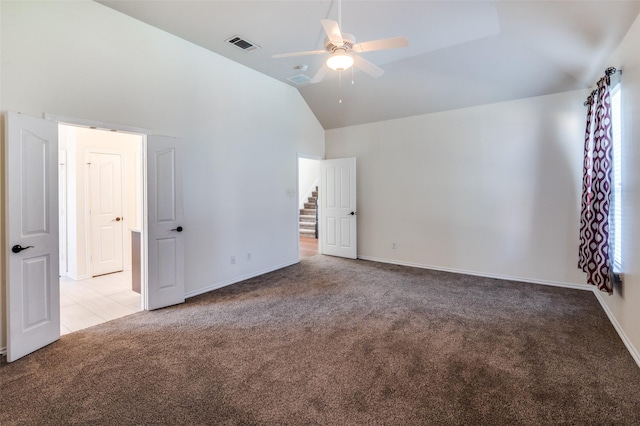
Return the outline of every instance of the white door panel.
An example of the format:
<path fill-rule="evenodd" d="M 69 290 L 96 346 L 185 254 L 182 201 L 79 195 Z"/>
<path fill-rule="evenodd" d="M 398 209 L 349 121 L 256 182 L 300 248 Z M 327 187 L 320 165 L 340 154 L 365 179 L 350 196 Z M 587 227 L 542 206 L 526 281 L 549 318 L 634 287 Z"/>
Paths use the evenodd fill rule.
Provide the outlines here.
<path fill-rule="evenodd" d="M 59 260 L 58 233 L 58 156 L 57 123 L 19 114 L 8 112 L 6 121 L 7 223 L 8 258 L 7 263 L 7 317 L 8 321 L 7 358 L 9 363 L 60 338 Z"/>
<path fill-rule="evenodd" d="M 320 209 L 320 226 L 321 250 L 324 254 L 357 259 L 357 227 L 356 204 L 356 158 L 343 158 L 343 159 L 323 160 L 321 167 Z"/>
<path fill-rule="evenodd" d="M 148 136 L 147 143 L 147 193 L 148 227 L 147 237 L 148 267 L 146 301 L 145 305 L 148 310 L 156 309 L 184 302 L 184 244 L 183 221 L 181 160 L 177 139 L 158 136 Z"/>
<path fill-rule="evenodd" d="M 122 158 L 121 154 L 91 152 L 88 159 L 90 175 L 90 186 L 91 248 L 91 275 L 95 276 L 115 272 L 122 271 L 124 263 L 123 258 L 124 221 L 123 216 L 123 191 Z"/>

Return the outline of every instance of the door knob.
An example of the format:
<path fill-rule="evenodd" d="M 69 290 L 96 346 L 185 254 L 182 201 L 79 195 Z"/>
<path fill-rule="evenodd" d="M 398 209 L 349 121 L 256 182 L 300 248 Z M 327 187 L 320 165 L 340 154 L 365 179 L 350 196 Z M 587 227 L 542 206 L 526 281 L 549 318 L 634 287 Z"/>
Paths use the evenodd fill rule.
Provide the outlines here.
<path fill-rule="evenodd" d="M 178 228 L 172 229 L 170 230 L 173 231 L 181 232 L 183 231 L 183 227 L 181 226 L 176 227 Z"/>
<path fill-rule="evenodd" d="M 352 211 L 352 212 L 349 213 L 350 215 L 355 216 L 356 214 L 356 213 Z"/>
<path fill-rule="evenodd" d="M 20 245 L 14 245 L 12 248 L 12 252 L 15 253 L 20 253 L 20 252 L 29 248 L 33 248 L 35 246 L 31 246 L 23 247 Z"/>
<path fill-rule="evenodd" d="M 117 217 L 113 220 L 118 221 L 120 221 L 124 219 L 121 217 Z"/>

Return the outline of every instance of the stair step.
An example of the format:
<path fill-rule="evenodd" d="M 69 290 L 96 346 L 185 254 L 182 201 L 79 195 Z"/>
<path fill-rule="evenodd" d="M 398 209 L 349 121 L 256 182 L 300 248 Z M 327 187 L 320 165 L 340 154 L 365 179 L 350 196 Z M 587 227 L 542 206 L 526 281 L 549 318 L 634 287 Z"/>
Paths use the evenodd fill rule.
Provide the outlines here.
<path fill-rule="evenodd" d="M 315 233 L 315 222 L 299 222 L 299 229 L 302 230 L 313 230 Z"/>
<path fill-rule="evenodd" d="M 317 197 L 308 197 L 308 201 L 306 202 L 311 203 L 315 204 L 317 200 Z"/>
<path fill-rule="evenodd" d="M 300 237 L 302 238 L 306 238 L 315 239 L 315 233 L 300 233 Z"/>
<path fill-rule="evenodd" d="M 304 208 L 307 209 L 311 209 L 315 210 L 316 207 L 315 203 L 304 203 Z"/>
<path fill-rule="evenodd" d="M 313 197 L 317 198 L 318 196 L 318 191 L 313 191 L 312 193 L 312 197 Z"/>
<path fill-rule="evenodd" d="M 300 215 L 313 215 L 315 218 L 316 210 L 314 209 L 308 209 L 304 208 L 306 209 L 300 209 Z"/>
<path fill-rule="evenodd" d="M 316 219 L 300 219 L 299 223 L 302 224 L 310 224 L 315 226 L 316 221 L 314 220 Z"/>
<path fill-rule="evenodd" d="M 315 229 L 301 229 L 299 230 L 301 235 L 304 234 L 308 234 L 315 235 Z"/>

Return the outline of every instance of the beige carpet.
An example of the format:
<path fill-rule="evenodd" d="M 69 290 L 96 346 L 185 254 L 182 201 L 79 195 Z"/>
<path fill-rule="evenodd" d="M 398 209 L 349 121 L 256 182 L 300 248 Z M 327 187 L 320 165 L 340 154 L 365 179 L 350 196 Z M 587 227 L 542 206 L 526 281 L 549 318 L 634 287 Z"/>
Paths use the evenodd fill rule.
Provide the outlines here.
<path fill-rule="evenodd" d="M 186 304 L 152 312 L 143 312 L 65 336 L 61 340 L 21 360 L 0 366 L 1 396 L 0 425 L 89 424 L 327 424 L 342 425 L 375 424 L 467 425 L 560 424 L 640 424 L 640 372 L 591 292 L 511 282 L 314 255 L 300 264 L 188 300 Z"/>

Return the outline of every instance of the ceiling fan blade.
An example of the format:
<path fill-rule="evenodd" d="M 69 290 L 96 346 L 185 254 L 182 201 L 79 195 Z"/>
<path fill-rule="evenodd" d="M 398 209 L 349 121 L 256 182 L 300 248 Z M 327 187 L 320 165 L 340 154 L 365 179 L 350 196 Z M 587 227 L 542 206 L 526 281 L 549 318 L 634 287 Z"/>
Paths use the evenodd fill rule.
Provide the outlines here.
<path fill-rule="evenodd" d="M 310 81 L 310 83 L 317 83 L 323 80 L 324 76 L 328 73 L 328 68 L 323 64 L 321 67 Z"/>
<path fill-rule="evenodd" d="M 352 49 L 357 52 L 366 52 L 398 48 L 407 47 L 409 44 L 409 40 L 403 36 L 388 38 L 384 39 L 376 40 L 365 42 L 355 44 Z"/>
<path fill-rule="evenodd" d="M 354 55 L 354 65 L 366 73 L 375 78 L 382 76 L 384 74 L 384 70 L 375 65 L 367 60 L 359 56 Z"/>
<path fill-rule="evenodd" d="M 276 54 L 272 55 L 272 58 L 282 58 L 300 56 L 309 55 L 313 55 L 324 54 L 328 52 L 325 50 L 315 50 L 313 51 L 305 51 L 288 53 L 284 53 Z"/>
<path fill-rule="evenodd" d="M 338 24 L 336 21 L 326 19 L 322 19 L 321 23 L 326 33 L 328 38 L 334 45 L 339 46 L 343 46 L 344 44 L 343 38 Z"/>

